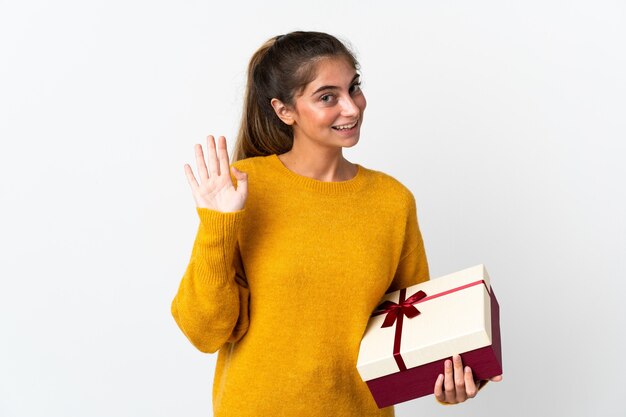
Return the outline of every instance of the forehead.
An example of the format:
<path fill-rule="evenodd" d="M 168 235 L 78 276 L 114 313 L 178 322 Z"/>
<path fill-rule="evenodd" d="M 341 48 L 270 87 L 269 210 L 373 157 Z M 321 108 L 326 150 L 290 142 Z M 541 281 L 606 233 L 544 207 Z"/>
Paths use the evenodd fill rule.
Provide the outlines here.
<path fill-rule="evenodd" d="M 341 87 L 349 84 L 357 73 L 356 69 L 350 64 L 346 58 L 340 57 L 332 57 L 330 58 L 321 58 L 315 65 L 315 78 L 305 86 L 304 91 L 314 91 L 320 87 L 325 86 L 334 86 Z"/>

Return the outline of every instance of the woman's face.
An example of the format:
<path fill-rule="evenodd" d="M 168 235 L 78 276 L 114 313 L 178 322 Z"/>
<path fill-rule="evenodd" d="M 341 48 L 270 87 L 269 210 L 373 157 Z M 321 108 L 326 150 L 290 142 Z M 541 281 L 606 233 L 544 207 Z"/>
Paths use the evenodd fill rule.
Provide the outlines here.
<path fill-rule="evenodd" d="M 323 58 L 316 65 L 317 75 L 295 99 L 294 107 L 292 111 L 294 141 L 309 141 L 322 146 L 333 147 L 352 147 L 359 141 L 360 129 L 366 104 L 366 100 L 360 88 L 359 74 L 345 58 Z"/>

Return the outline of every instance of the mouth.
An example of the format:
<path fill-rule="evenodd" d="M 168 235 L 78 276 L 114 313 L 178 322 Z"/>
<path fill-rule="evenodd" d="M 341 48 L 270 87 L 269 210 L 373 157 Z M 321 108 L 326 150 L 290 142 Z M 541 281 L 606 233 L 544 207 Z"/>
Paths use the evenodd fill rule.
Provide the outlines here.
<path fill-rule="evenodd" d="M 349 124 L 334 126 L 332 126 L 332 128 L 338 131 L 349 131 L 353 129 L 357 126 L 358 122 L 358 120 L 357 120 L 350 124 Z"/>

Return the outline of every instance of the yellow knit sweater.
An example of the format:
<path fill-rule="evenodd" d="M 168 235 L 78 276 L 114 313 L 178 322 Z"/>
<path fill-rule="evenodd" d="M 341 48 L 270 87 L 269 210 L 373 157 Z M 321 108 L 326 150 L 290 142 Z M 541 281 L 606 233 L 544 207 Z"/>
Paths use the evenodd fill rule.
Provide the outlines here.
<path fill-rule="evenodd" d="M 393 407 L 378 409 L 367 387 L 358 374 L 356 364 L 360 342 L 370 315 L 385 292 L 409 286 L 430 279 L 423 242 L 418 226 L 415 200 L 411 192 L 393 177 L 358 165 L 357 175 L 348 181 L 324 182 L 296 174 L 285 167 L 276 155 L 237 160 L 233 165 L 248 174 L 248 197 L 244 209 L 229 214 L 197 207 L 200 222 L 189 263 L 171 307 L 176 322 L 191 343 L 202 352 L 219 352 L 213 386 L 214 417 L 330 417 L 394 416 Z"/>

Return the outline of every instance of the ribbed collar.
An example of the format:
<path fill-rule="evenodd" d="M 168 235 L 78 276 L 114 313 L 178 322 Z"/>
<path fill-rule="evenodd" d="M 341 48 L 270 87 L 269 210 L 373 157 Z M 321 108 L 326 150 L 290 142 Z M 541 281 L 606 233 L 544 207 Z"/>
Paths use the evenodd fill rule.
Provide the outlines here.
<path fill-rule="evenodd" d="M 362 188 L 366 181 L 368 174 L 368 170 L 359 164 L 355 164 L 357 167 L 357 174 L 351 179 L 343 181 L 335 181 L 327 182 L 300 175 L 292 171 L 283 164 L 276 154 L 271 154 L 266 157 L 267 162 L 290 182 L 296 186 L 305 188 L 317 192 L 325 194 L 332 194 L 357 191 Z"/>

